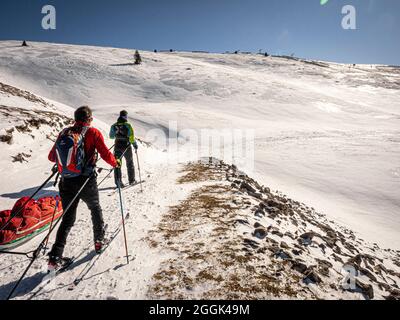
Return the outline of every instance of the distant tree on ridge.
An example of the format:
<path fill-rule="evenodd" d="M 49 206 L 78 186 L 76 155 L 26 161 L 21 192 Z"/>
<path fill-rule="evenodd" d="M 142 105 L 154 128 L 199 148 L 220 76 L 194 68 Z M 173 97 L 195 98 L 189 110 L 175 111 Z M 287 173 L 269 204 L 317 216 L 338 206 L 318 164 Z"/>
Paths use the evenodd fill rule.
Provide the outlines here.
<path fill-rule="evenodd" d="M 141 56 L 138 50 L 136 50 L 134 56 L 135 61 L 134 62 L 135 65 L 140 65 L 142 61 Z"/>

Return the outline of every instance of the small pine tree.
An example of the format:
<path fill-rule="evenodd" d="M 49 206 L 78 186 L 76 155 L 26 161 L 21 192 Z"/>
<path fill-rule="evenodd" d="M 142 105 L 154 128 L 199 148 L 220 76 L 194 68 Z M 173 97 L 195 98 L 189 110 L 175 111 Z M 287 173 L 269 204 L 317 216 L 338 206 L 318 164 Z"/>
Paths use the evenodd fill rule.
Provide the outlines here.
<path fill-rule="evenodd" d="M 142 61 L 141 56 L 138 50 L 136 50 L 134 56 L 135 61 L 134 62 L 135 65 L 140 65 Z"/>

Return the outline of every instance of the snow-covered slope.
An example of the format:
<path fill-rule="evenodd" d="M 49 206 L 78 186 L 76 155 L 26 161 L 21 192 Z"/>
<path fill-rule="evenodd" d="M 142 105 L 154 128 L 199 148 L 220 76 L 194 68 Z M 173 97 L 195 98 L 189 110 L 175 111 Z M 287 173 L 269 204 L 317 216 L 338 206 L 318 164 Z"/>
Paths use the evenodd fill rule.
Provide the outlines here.
<path fill-rule="evenodd" d="M 105 135 L 122 108 L 128 110 L 139 137 L 152 144 L 140 143 L 142 175 L 146 181 L 141 194 L 138 186 L 124 191 L 124 208 L 130 213 L 127 228 L 131 258 L 129 266 L 124 264 L 118 196 L 111 191 L 113 179 L 107 179 L 101 187 L 101 200 L 110 237 L 116 236 L 104 254 L 93 259 L 90 215 L 86 207 L 80 206 L 76 227 L 72 231 L 65 254 L 77 257 L 72 269 L 44 288 L 42 282 L 47 259 L 42 256 L 30 271 L 15 296 L 20 299 L 40 299 L 225 298 L 399 298 L 400 260 L 398 249 L 400 245 L 399 188 L 400 181 L 399 98 L 399 69 L 385 66 L 350 66 L 253 55 L 229 55 L 189 53 L 142 53 L 144 63 L 140 66 L 131 65 L 132 50 L 37 43 L 22 49 L 15 41 L 0 42 L 0 130 L 1 142 L 0 173 L 5 183 L 0 184 L 0 209 L 8 209 L 19 197 L 30 194 L 48 176 L 51 166 L 47 160 L 47 154 L 59 129 L 70 121 L 75 107 L 88 104 L 95 110 L 95 124 Z M 255 129 L 255 169 L 253 173 L 245 164 L 246 157 L 239 159 L 239 169 L 225 164 L 187 164 L 195 147 L 184 139 L 186 128 L 201 129 Z M 5 297 L 26 265 L 23 257 L 2 255 L 0 267 L 0 299 Z M 181 152 L 166 151 L 159 141 L 153 141 L 148 133 L 152 129 L 168 131 L 169 120 L 177 120 Z M 343 290 L 340 284 L 344 264 L 355 267 L 359 272 L 356 290 Z M 40 236 L 20 249 L 26 251 L 33 250 L 40 241 Z M 41 195 L 56 193 L 55 189 L 50 183 Z M 73 281 L 81 278 L 83 282 L 75 287 Z M 244 169 L 254 180 L 239 171 Z M 228 276 L 221 280 L 222 269 Z M 219 149 L 212 156 L 221 156 Z"/>
<path fill-rule="evenodd" d="M 30 47 L 22 48 L 14 40 L 0 43 L 0 81 L 22 88 L 70 106 L 91 105 L 99 119 L 110 125 L 121 108 L 127 109 L 136 126 L 138 135 L 144 137 L 149 129 L 160 128 L 165 131 L 170 120 L 178 120 L 178 129 L 224 128 L 255 129 L 255 176 L 262 182 L 304 201 L 333 218 L 360 233 L 363 237 L 388 247 L 400 248 L 400 218 L 399 214 L 400 158 L 399 124 L 400 120 L 400 68 L 371 65 L 352 66 L 330 63 L 313 63 L 281 58 L 255 55 L 206 54 L 198 53 L 162 53 L 142 52 L 144 64 L 140 66 L 132 65 L 132 50 L 40 43 L 31 43 Z"/>
<path fill-rule="evenodd" d="M 125 260 L 120 249 L 123 244 L 120 231 L 120 206 L 117 195 L 114 191 L 114 180 L 112 175 L 100 185 L 101 202 L 109 232 L 107 235 L 113 240 L 108 250 L 102 257 L 105 261 L 98 263 L 94 271 L 99 267 L 106 267 L 106 272 L 113 270 L 108 276 L 92 283 L 91 289 L 77 289 L 69 295 L 62 289 L 55 298 L 64 299 L 69 298 L 107 298 L 110 294 L 122 298 L 145 298 L 147 283 L 156 272 L 163 254 L 156 252 L 152 255 L 143 239 L 147 234 L 148 230 L 155 226 L 161 217 L 161 209 L 176 203 L 184 194 L 169 195 L 170 191 L 168 184 L 176 179 L 178 168 L 162 164 L 166 153 L 149 147 L 139 141 L 143 177 L 146 181 L 142 195 L 135 191 L 124 193 L 124 208 L 132 216 L 127 222 L 130 249 L 132 254 L 132 277 L 126 282 L 126 267 L 116 272 Z M 1 210 L 10 209 L 19 198 L 31 195 L 50 174 L 52 164 L 47 160 L 47 156 L 60 129 L 72 123 L 73 108 L 0 82 L 0 118 L 1 122 L 0 133 L 1 143 L 0 173 L 3 178 L 0 188 L 1 199 L 0 204 Z M 93 276 L 93 271 L 88 263 L 93 256 L 93 243 L 89 210 L 81 205 L 76 225 L 70 235 L 66 255 L 77 257 L 74 266 L 75 273 L 70 273 L 70 277 L 82 277 L 84 281 Z M 54 288 L 63 288 L 63 284 L 55 281 L 44 290 L 40 284 L 46 279 L 47 259 L 44 255 L 39 257 L 15 294 L 15 298 L 21 297 L 25 299 L 45 298 L 52 294 Z M 26 266 L 27 259 L 23 256 L 17 256 L 1 253 L 0 266 L 0 300 L 5 299 Z M 41 234 L 15 251 L 31 253 L 39 244 L 45 235 Z M 54 178 L 38 194 L 35 198 L 58 194 L 58 190 L 53 186 Z M 109 126 L 96 118 L 93 124 L 107 137 Z M 107 289 L 117 282 L 123 283 L 123 288 L 118 287 L 116 293 Z M 108 175 L 108 170 L 99 172 L 99 182 Z M 110 168 L 104 161 L 99 161 L 99 168 Z M 113 142 L 106 138 L 107 145 L 111 146 Z M 157 204 L 154 199 L 155 191 L 158 195 Z M 54 240 L 55 232 L 50 239 L 50 245 Z M 129 287 L 129 295 L 125 291 L 125 287 Z M 87 287 L 86 283 L 80 287 Z"/>
<path fill-rule="evenodd" d="M 29 92 L 0 82 L 0 135 L 2 147 L 0 162 L 2 176 L 7 182 L 0 185 L 1 206 L 2 210 L 11 206 L 21 197 L 30 195 L 47 177 L 50 173 L 52 165 L 47 159 L 48 153 L 61 129 L 73 123 L 73 115 L 74 109 L 65 105 L 33 94 Z M 103 133 L 107 138 L 108 125 L 96 119 L 94 123 Z M 38 196 L 44 196 L 55 193 L 49 184 Z M 104 166 L 104 161 L 99 162 Z M 107 140 L 111 147 L 111 142 Z"/>

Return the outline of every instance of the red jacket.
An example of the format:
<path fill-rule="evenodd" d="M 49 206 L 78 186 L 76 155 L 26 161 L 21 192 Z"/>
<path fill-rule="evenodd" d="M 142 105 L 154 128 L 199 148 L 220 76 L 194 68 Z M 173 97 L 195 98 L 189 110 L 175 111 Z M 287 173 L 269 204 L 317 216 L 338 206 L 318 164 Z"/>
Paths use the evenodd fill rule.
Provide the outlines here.
<path fill-rule="evenodd" d="M 114 156 L 108 149 L 104 141 L 104 137 L 99 130 L 93 127 L 90 127 L 87 132 L 85 136 L 84 146 L 86 159 L 93 160 L 88 162 L 93 164 L 96 160 L 95 151 L 97 150 L 103 160 L 105 161 L 113 167 L 117 167 L 117 162 Z M 56 158 L 55 145 L 54 145 L 49 154 L 48 159 L 52 162 L 56 162 Z M 75 122 L 74 126 L 89 126 L 89 124 L 81 122 Z"/>

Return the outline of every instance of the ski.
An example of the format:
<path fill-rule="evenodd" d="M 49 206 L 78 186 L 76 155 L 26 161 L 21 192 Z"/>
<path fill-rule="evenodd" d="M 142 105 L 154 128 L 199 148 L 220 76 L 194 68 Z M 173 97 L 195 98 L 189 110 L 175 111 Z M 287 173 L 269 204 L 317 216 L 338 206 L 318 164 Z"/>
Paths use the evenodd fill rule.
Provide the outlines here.
<path fill-rule="evenodd" d="M 41 292 L 45 289 L 45 287 L 49 285 L 52 281 L 54 281 L 57 276 L 67 271 L 71 265 L 75 262 L 76 258 L 74 255 L 73 257 L 69 258 L 63 258 L 63 262 L 61 266 L 56 270 L 52 270 L 52 271 L 48 270 L 47 272 L 43 277 L 41 284 L 43 284 L 29 297 L 29 301 L 35 297 Z"/>
<path fill-rule="evenodd" d="M 84 278 L 90 271 L 93 267 L 97 261 L 102 255 L 106 249 L 110 246 L 111 242 L 115 239 L 121 230 L 123 225 L 119 225 L 117 229 L 113 232 L 112 233 L 110 237 L 106 239 L 103 247 L 100 253 L 95 253 L 95 251 L 93 251 L 94 254 L 92 258 L 91 258 L 83 269 L 68 288 L 69 292 L 75 289 L 84 279 Z M 125 217 L 126 220 L 129 219 L 129 212 Z"/>
<path fill-rule="evenodd" d="M 88 248 L 85 248 L 82 252 L 76 256 L 74 256 L 70 258 L 64 258 L 64 262 L 61 267 L 54 271 L 48 271 L 46 275 L 44 275 L 43 279 L 45 279 L 45 277 L 49 277 L 51 274 L 51 278 L 47 280 L 47 282 L 41 286 L 38 290 L 31 295 L 29 299 L 31 299 L 38 295 L 50 282 L 54 280 L 55 277 L 69 270 L 69 269 L 82 255 Z M 108 224 L 104 224 L 104 232 L 107 233 L 108 228 Z"/>
<path fill-rule="evenodd" d="M 58 275 L 61 273 L 65 272 L 74 262 L 75 261 L 75 257 L 71 257 L 73 258 L 63 258 L 63 263 L 59 269 L 55 270 L 55 274 Z"/>
<path fill-rule="evenodd" d="M 121 191 L 124 191 L 132 187 L 135 187 L 139 185 L 144 183 L 145 181 L 144 179 L 142 182 L 138 182 L 134 184 L 125 186 L 122 189 L 121 187 Z M 115 195 L 116 192 L 118 192 L 118 187 L 114 187 L 112 191 L 108 194 L 108 196 L 112 196 Z"/>

